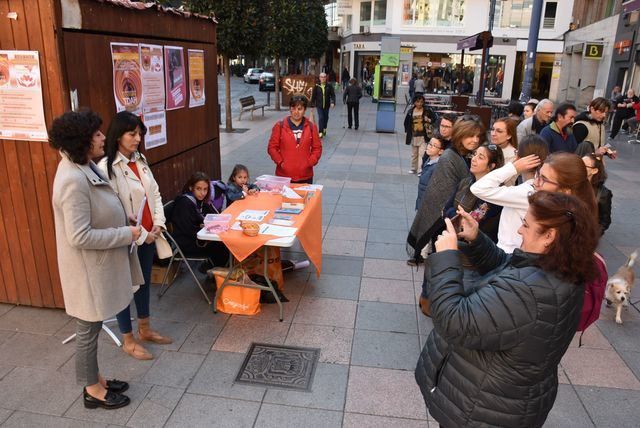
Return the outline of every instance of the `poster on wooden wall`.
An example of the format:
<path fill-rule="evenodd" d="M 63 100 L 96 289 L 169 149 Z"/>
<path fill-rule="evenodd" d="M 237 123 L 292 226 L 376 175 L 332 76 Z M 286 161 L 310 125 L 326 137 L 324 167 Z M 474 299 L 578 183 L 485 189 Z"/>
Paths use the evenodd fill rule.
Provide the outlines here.
<path fill-rule="evenodd" d="M 111 42 L 110 44 L 112 56 L 113 72 L 113 82 L 116 111 L 119 112 L 126 110 L 137 115 L 142 114 L 143 98 L 143 89 L 140 66 L 140 57 L 138 44 L 121 43 Z"/>
<path fill-rule="evenodd" d="M 147 128 L 147 133 L 144 140 L 146 150 L 167 144 L 166 131 L 166 113 L 163 109 L 162 111 L 145 113 L 142 120 Z"/>
<path fill-rule="evenodd" d="M 48 141 L 44 112 L 42 89 L 38 51 L 12 51 L 0 50 L 0 139 L 40 141 Z"/>
<path fill-rule="evenodd" d="M 143 113 L 163 111 L 165 107 L 164 63 L 163 58 L 163 47 L 159 45 L 140 44 L 140 58 L 142 82 L 144 97 Z"/>
<path fill-rule="evenodd" d="M 189 88 L 190 92 L 189 107 L 191 108 L 205 105 L 205 83 L 204 60 L 204 50 L 196 50 L 188 49 L 189 79 Z"/>
<path fill-rule="evenodd" d="M 186 80 L 184 64 L 183 47 L 164 46 L 165 62 L 165 74 L 166 96 L 166 110 L 172 110 L 182 108 L 186 105 Z"/>

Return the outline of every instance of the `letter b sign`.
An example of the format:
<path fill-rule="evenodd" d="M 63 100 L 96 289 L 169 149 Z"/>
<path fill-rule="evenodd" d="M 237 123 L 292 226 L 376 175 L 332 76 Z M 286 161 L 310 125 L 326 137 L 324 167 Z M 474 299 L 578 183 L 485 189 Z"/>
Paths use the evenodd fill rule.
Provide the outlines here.
<path fill-rule="evenodd" d="M 590 59 L 602 59 L 603 53 L 603 45 L 601 44 L 591 44 L 587 43 L 586 45 L 585 43 L 585 48 L 584 57 Z"/>

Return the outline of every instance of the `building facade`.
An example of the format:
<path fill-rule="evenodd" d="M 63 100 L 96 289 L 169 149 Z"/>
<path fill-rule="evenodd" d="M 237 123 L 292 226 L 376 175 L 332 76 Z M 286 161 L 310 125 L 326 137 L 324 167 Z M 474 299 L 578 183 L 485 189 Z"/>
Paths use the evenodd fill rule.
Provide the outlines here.
<path fill-rule="evenodd" d="M 403 60 L 400 67 L 401 86 L 407 86 L 412 72 L 426 76 L 428 84 L 427 90 L 433 92 L 445 92 L 453 90 L 461 80 L 466 80 L 473 88 L 473 93 L 478 91 L 480 80 L 481 51 L 465 52 L 464 59 L 456 48 L 456 41 L 488 29 L 490 18 L 490 0 L 344 0 L 338 2 L 337 12 L 340 17 L 340 66 L 348 69 L 351 75 L 360 79 L 371 73 L 379 59 L 381 36 L 398 36 L 401 40 Z M 533 0 L 497 0 L 493 24 L 494 45 L 490 50 L 486 78 L 486 96 L 508 99 L 519 95 L 522 82 L 528 35 Z M 552 1 L 545 0 L 538 47 L 533 97 L 548 96 L 551 85 L 555 55 L 563 53 L 563 35 L 570 28 L 573 0 Z M 461 60 L 464 65 L 461 73 L 459 66 Z"/>

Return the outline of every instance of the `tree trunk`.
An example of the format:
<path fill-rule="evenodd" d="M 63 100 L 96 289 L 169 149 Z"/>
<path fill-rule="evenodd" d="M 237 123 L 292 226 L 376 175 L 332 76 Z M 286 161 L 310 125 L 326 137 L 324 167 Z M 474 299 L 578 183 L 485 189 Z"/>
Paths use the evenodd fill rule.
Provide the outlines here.
<path fill-rule="evenodd" d="M 275 110 L 279 112 L 281 108 L 280 103 L 280 89 L 279 85 L 280 77 L 280 57 L 276 54 L 275 59 L 274 75 L 275 83 Z"/>
<path fill-rule="evenodd" d="M 232 123 L 231 100 L 231 93 L 230 89 L 231 79 L 231 75 L 229 63 L 229 59 L 227 56 L 223 56 L 223 63 L 225 74 L 225 126 L 226 132 L 233 132 Z"/>

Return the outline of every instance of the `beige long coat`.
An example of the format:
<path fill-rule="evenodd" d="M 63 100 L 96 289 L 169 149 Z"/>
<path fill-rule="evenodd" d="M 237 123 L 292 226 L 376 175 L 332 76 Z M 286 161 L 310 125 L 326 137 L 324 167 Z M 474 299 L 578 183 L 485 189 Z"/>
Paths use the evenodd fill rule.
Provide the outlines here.
<path fill-rule="evenodd" d="M 123 206 L 107 181 L 93 171 L 90 165 L 78 165 L 63 154 L 54 179 L 52 200 L 54 213 L 59 270 L 66 311 L 69 315 L 87 321 L 101 321 L 113 316 L 130 304 L 135 286 L 144 282 L 136 252 L 129 253 L 132 236 Z"/>

